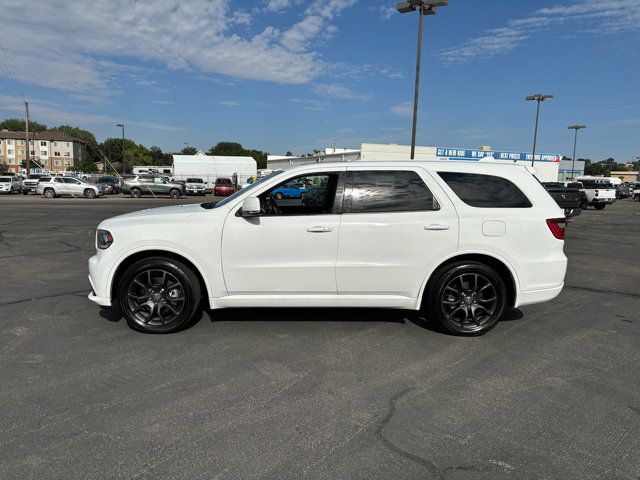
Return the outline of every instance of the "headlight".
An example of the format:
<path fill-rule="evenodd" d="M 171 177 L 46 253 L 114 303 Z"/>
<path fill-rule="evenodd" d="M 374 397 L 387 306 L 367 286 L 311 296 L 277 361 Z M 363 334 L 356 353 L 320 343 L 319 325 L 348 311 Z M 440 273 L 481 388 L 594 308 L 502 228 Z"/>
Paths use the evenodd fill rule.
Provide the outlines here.
<path fill-rule="evenodd" d="M 97 248 L 102 249 L 107 249 L 113 242 L 113 237 L 110 232 L 106 230 L 102 230 L 98 229 L 96 233 L 96 244 Z"/>

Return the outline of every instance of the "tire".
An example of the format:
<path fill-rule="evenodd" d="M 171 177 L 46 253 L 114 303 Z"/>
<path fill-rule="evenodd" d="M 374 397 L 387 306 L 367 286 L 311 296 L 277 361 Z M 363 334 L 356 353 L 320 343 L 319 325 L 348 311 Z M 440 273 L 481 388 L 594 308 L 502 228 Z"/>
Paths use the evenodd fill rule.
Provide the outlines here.
<path fill-rule="evenodd" d="M 174 188 L 169 191 L 169 194 L 170 198 L 175 199 L 181 198 L 180 197 L 180 192 L 179 190 Z"/>
<path fill-rule="evenodd" d="M 465 336 L 474 336 L 483 334 L 492 329 L 500 320 L 506 307 L 507 295 L 505 282 L 496 271 L 484 264 L 473 261 L 460 261 L 444 266 L 435 272 L 429 284 L 424 303 L 426 307 L 428 317 L 436 320 L 449 331 L 455 334 Z"/>
<path fill-rule="evenodd" d="M 30 190 L 23 190 L 23 192 L 21 192 L 25 195 L 28 195 L 29 191 Z"/>
<path fill-rule="evenodd" d="M 283 199 L 284 196 L 283 195 L 281 192 L 278 192 L 275 196 L 275 198 L 279 200 Z"/>
<path fill-rule="evenodd" d="M 603 210 L 606 206 L 606 204 L 595 204 L 593 205 L 596 210 Z"/>
<path fill-rule="evenodd" d="M 84 194 L 85 198 L 90 199 L 92 199 L 96 197 L 96 193 L 93 189 L 87 188 L 86 190 L 85 188 Z"/>
<path fill-rule="evenodd" d="M 200 283 L 195 273 L 183 263 L 175 259 L 164 257 L 152 257 L 138 261 L 126 269 L 117 286 L 117 298 L 119 306 L 130 328 L 145 333 L 173 333 L 189 325 L 200 308 L 201 296 Z"/>
<path fill-rule="evenodd" d="M 55 198 L 55 191 L 54 189 L 49 187 L 50 188 L 45 188 L 43 192 L 43 196 L 47 198 Z"/>
<path fill-rule="evenodd" d="M 132 188 L 130 191 L 130 196 L 133 198 L 140 198 L 142 194 L 142 191 L 138 188 Z"/>

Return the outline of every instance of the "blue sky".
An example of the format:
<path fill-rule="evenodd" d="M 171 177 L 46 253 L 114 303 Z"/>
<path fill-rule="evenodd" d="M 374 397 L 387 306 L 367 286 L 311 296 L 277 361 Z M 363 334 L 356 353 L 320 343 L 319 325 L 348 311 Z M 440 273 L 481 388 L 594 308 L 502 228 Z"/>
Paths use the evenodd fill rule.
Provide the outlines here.
<path fill-rule="evenodd" d="M 31 2 L 0 0 L 3 22 L 0 41 L 0 118 L 20 115 L 23 95 L 29 100 L 33 119 L 52 125 L 68 123 L 93 131 L 99 140 L 120 134 L 114 124 L 125 122 L 128 138 L 174 152 L 186 143 L 204 150 L 224 139 L 276 154 L 291 150 L 298 155 L 324 146 L 357 147 L 362 142 L 409 144 L 417 27 L 417 14 L 398 15 L 394 1 L 373 0 L 225 0 L 155 1 L 91 0 Z M 538 151 L 571 155 L 572 133 L 565 126 L 579 122 L 589 127 L 580 132 L 578 156 L 597 160 L 612 156 L 622 163 L 640 154 L 640 0 L 527 0 L 450 0 L 450 5 L 426 19 L 417 144 L 474 148 L 486 144 L 500 150 L 531 151 L 535 106 L 523 97 L 537 92 L 554 94 L 556 98 L 542 105 Z"/>

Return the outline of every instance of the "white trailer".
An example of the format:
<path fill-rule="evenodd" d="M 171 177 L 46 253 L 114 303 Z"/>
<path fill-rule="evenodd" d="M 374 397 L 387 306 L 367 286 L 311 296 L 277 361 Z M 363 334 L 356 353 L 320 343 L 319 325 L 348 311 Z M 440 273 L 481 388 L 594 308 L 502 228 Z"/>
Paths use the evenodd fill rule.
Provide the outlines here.
<path fill-rule="evenodd" d="M 238 187 L 246 183 L 248 179 L 257 175 L 257 163 L 252 157 L 246 156 L 209 156 L 200 151 L 194 155 L 173 155 L 173 180 L 185 180 L 188 178 L 200 178 L 205 182 L 207 191 L 212 191 L 216 178 L 222 177 L 230 178 L 236 182 Z"/>

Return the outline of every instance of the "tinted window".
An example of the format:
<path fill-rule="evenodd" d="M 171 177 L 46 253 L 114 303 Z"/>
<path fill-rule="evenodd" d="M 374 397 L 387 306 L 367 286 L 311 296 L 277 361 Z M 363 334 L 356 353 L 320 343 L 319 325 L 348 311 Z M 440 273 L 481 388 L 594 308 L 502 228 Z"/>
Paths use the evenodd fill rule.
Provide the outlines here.
<path fill-rule="evenodd" d="M 344 209 L 345 213 L 384 212 L 417 211 L 425 211 L 434 210 L 434 202 L 432 194 L 418 174 L 413 171 L 354 171 L 345 191 Z"/>
<path fill-rule="evenodd" d="M 231 179 L 225 178 L 218 178 L 216 181 L 217 184 L 220 184 L 231 185 L 232 183 Z"/>
<path fill-rule="evenodd" d="M 186 181 L 188 183 L 204 183 L 202 179 L 198 178 L 187 178 Z"/>
<path fill-rule="evenodd" d="M 510 181 L 504 178 L 490 175 L 476 174 L 457 172 L 438 172 L 438 174 L 462 201 L 470 206 L 488 208 L 528 208 L 532 206 L 530 202 L 520 189 Z"/>

